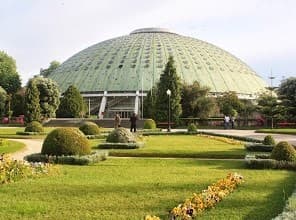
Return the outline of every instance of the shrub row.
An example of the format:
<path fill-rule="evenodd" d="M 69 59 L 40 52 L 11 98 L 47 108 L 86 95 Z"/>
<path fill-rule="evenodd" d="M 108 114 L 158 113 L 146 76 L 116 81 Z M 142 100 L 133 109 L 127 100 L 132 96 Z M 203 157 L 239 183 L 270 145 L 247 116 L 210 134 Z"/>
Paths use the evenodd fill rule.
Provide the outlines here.
<path fill-rule="evenodd" d="M 191 132 L 193 133 L 185 131 L 169 132 L 165 132 L 159 131 L 161 132 L 157 132 L 151 131 L 153 132 L 146 131 L 148 132 L 143 132 L 143 136 L 161 135 L 188 135 L 197 134 L 200 132 Z"/>
<path fill-rule="evenodd" d="M 286 205 L 282 213 L 272 220 L 289 220 L 296 219 L 296 188 L 293 193 L 289 198 L 287 201 Z"/>
<path fill-rule="evenodd" d="M 44 132 L 35 132 L 21 131 L 17 131 L 16 134 L 19 135 L 31 136 L 32 134 L 32 136 L 37 135 L 46 135 L 46 133 Z"/>
<path fill-rule="evenodd" d="M 102 143 L 98 145 L 98 148 L 101 149 L 137 149 L 144 146 L 143 142 L 131 143 L 112 143 L 108 142 L 106 143 Z"/>
<path fill-rule="evenodd" d="M 28 163 L 25 161 L 20 161 L 11 159 L 8 155 L 3 155 L 3 153 L 0 157 L 0 184 L 3 184 L 17 181 L 21 179 L 39 177 L 37 176 L 52 174 L 56 172 L 57 168 L 49 164 L 39 163 Z"/>
<path fill-rule="evenodd" d="M 185 200 L 185 202 L 172 209 L 170 213 L 170 219 L 193 219 L 202 213 L 206 210 L 212 208 L 225 197 L 236 189 L 238 185 L 242 183 L 243 177 L 235 173 L 229 173 L 226 178 L 219 180 L 215 183 L 208 187 L 199 194 L 194 194 L 194 196 L 190 198 Z"/>
<path fill-rule="evenodd" d="M 245 148 L 247 151 L 260 152 L 271 152 L 273 150 L 274 146 L 272 145 L 268 145 L 256 143 L 251 143 L 253 144 L 245 144 Z"/>
<path fill-rule="evenodd" d="M 59 164 L 81 165 L 87 165 L 97 163 L 100 161 L 103 161 L 107 159 L 107 152 L 98 152 L 88 155 L 81 156 L 77 155 L 70 155 L 64 156 L 66 155 L 56 156 L 46 155 L 38 153 L 29 155 L 27 155 L 24 159 L 30 162 L 41 162 Z"/>
<path fill-rule="evenodd" d="M 92 135 L 85 135 L 87 139 L 104 139 L 109 135 L 105 133 L 106 134 Z"/>
<path fill-rule="evenodd" d="M 246 166 L 251 169 L 283 169 L 292 170 L 296 171 L 296 162 L 286 161 L 280 161 L 272 159 L 257 159 L 255 155 L 247 155 L 245 159 Z"/>
<path fill-rule="evenodd" d="M 237 136 L 233 135 L 219 134 L 218 134 L 211 132 L 207 132 L 203 131 L 198 133 L 203 134 L 205 134 L 214 136 L 218 136 L 223 137 L 230 138 L 243 141 L 246 142 L 258 143 L 262 143 L 263 141 L 256 139 L 248 137 Z"/>

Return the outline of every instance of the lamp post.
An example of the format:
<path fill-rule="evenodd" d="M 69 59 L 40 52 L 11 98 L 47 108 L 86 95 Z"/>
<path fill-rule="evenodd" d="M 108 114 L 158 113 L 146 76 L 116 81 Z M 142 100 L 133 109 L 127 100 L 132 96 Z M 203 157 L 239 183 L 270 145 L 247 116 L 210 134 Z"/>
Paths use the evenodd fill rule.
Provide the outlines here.
<path fill-rule="evenodd" d="M 171 119 L 170 113 L 171 115 L 170 105 L 170 101 L 171 91 L 169 88 L 166 92 L 168 96 L 168 126 L 167 131 L 170 132 L 171 130 L 170 117 Z"/>

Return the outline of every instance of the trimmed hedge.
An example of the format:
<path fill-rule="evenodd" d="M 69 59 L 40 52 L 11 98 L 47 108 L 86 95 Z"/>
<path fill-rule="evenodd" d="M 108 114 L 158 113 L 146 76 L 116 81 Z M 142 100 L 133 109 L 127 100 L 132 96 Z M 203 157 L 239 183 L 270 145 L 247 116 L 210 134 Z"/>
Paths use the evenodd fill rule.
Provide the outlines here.
<path fill-rule="evenodd" d="M 211 132 L 206 132 L 202 131 L 204 132 L 198 132 L 201 134 L 205 134 L 214 136 L 218 136 L 223 137 L 230 138 L 243 141 L 247 142 L 258 143 L 263 143 L 263 141 L 257 139 L 246 137 L 232 135 L 218 134 Z"/>
<path fill-rule="evenodd" d="M 195 124 L 194 123 L 190 123 L 187 128 L 187 132 L 192 133 L 193 133 L 197 132 L 197 128 Z"/>
<path fill-rule="evenodd" d="M 273 136 L 269 135 L 265 136 L 265 137 L 263 141 L 263 144 L 266 145 L 275 145 L 276 144 L 274 139 Z"/>
<path fill-rule="evenodd" d="M 101 149 L 137 149 L 141 147 L 143 147 L 143 143 L 141 142 L 137 142 L 139 143 L 103 143 L 98 145 L 98 148 Z"/>
<path fill-rule="evenodd" d="M 107 135 L 106 142 L 113 143 L 136 143 L 136 140 L 134 136 L 128 129 L 121 127 L 114 129 L 108 136 Z"/>
<path fill-rule="evenodd" d="M 92 122 L 83 122 L 81 126 L 79 127 L 79 131 L 80 130 L 86 135 L 96 135 L 100 134 L 100 130 L 97 124 Z"/>
<path fill-rule="evenodd" d="M 260 143 L 256 144 L 252 143 L 253 144 L 245 144 L 245 148 L 247 151 L 258 152 L 271 152 L 273 150 L 274 146 L 272 145 L 258 144 Z"/>
<path fill-rule="evenodd" d="M 295 161 L 296 161 L 296 151 L 288 142 L 284 141 L 280 142 L 273 148 L 273 149 L 271 153 L 271 158 L 276 160 Z"/>
<path fill-rule="evenodd" d="M 254 169 L 283 169 L 292 170 L 296 171 L 296 162 L 286 161 L 279 161 L 272 159 L 256 159 L 256 157 L 255 155 L 249 156 L 251 155 L 247 155 L 245 159 L 246 164 L 247 168 Z"/>
<path fill-rule="evenodd" d="M 146 129 L 156 129 L 156 124 L 154 120 L 152 119 L 146 119 L 144 122 L 143 128 Z"/>
<path fill-rule="evenodd" d="M 45 135 L 48 133 L 44 132 L 30 132 L 22 131 L 24 132 L 20 131 L 18 131 L 17 130 L 16 135 L 21 135 L 28 136 L 33 135 L 31 136 L 38 135 Z"/>
<path fill-rule="evenodd" d="M 56 155 L 86 155 L 91 153 L 91 149 L 90 144 L 86 137 L 84 135 L 79 129 L 75 128 L 57 128 L 50 132 L 45 139 L 42 147 L 41 154 Z"/>
<path fill-rule="evenodd" d="M 77 155 L 70 155 L 64 156 L 66 155 L 56 156 L 46 155 L 38 153 L 25 156 L 25 158 L 24 159 L 30 162 L 41 162 L 48 163 L 61 164 L 80 165 L 87 165 L 97 163 L 100 161 L 102 161 L 106 160 L 108 155 L 107 152 L 98 152 L 88 155 L 81 156 Z"/>
<path fill-rule="evenodd" d="M 32 122 L 27 124 L 25 130 L 25 132 L 37 132 L 41 133 L 39 132 L 44 132 L 44 128 L 43 128 L 42 124 L 37 121 L 32 121 Z"/>

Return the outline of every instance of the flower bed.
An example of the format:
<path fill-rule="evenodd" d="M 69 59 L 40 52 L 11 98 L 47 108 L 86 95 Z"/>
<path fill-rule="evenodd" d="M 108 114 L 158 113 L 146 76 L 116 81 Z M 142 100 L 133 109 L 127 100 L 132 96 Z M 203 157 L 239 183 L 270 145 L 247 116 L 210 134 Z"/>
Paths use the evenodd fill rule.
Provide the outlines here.
<path fill-rule="evenodd" d="M 210 186 L 205 190 L 198 194 L 194 194 L 192 198 L 186 199 L 184 203 L 179 205 L 173 209 L 170 213 L 170 219 L 174 219 L 185 220 L 193 219 L 202 213 L 206 210 L 215 206 L 219 202 L 226 196 L 232 192 L 238 185 L 242 183 L 243 178 L 240 174 L 234 173 L 235 174 L 229 173 L 226 178 L 219 180 L 215 183 Z"/>

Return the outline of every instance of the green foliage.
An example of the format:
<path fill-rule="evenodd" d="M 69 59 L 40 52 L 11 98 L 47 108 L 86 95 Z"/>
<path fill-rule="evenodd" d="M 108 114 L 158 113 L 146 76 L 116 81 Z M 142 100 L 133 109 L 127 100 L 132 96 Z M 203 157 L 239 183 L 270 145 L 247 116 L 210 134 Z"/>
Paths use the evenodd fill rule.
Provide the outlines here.
<path fill-rule="evenodd" d="M 296 171 L 296 163 L 292 161 L 288 161 L 280 160 L 280 161 L 272 159 L 259 159 L 254 158 L 250 159 L 246 159 L 246 166 L 251 169 L 283 169 L 292 170 Z"/>
<path fill-rule="evenodd" d="M 29 155 L 27 155 L 24 159 L 30 162 L 41 162 L 59 164 L 81 165 L 87 165 L 94 164 L 107 159 L 107 152 L 95 152 L 97 153 L 92 153 L 94 154 L 79 156 L 81 155 L 62 155 L 58 156 L 54 155 L 46 155 L 38 153 Z"/>
<path fill-rule="evenodd" d="M 50 66 L 46 69 L 41 69 L 40 71 L 40 75 L 45 76 L 43 77 L 47 77 L 49 75 L 60 66 L 60 62 L 56 61 L 52 61 L 50 64 Z"/>
<path fill-rule="evenodd" d="M 82 97 L 79 91 L 76 87 L 72 85 L 65 91 L 64 95 L 61 99 L 60 105 L 57 112 L 57 116 L 63 118 L 77 118 L 82 116 L 83 114 L 84 116 L 85 105 Z"/>
<path fill-rule="evenodd" d="M 156 129 L 156 124 L 154 120 L 152 119 L 147 119 L 144 121 L 144 125 L 143 128 L 146 129 Z"/>
<path fill-rule="evenodd" d="M 225 115 L 232 116 L 236 116 L 236 113 L 241 111 L 243 103 L 242 105 L 242 103 L 238 98 L 237 94 L 234 92 L 227 92 L 223 94 L 223 96 L 217 98 L 218 104 L 220 108 L 220 112 L 224 114 Z"/>
<path fill-rule="evenodd" d="M 90 154 L 91 150 L 90 145 L 87 139 L 84 135 L 79 129 L 75 128 L 57 128 L 49 133 L 45 139 L 42 148 L 41 152 L 42 154 L 53 155 L 85 155 Z"/>
<path fill-rule="evenodd" d="M 16 70 L 16 64 L 14 59 L 6 54 L 5 52 L 1 51 L 0 52 L 0 85 L 8 94 L 12 94 L 19 90 L 21 86 L 21 81 L 19 75 Z"/>
<path fill-rule="evenodd" d="M 115 129 L 107 136 L 106 141 L 106 142 L 117 143 L 135 143 L 136 141 L 134 136 L 129 130 L 122 127 L 120 127 Z"/>
<path fill-rule="evenodd" d="M 42 124 L 37 121 L 32 121 L 32 122 L 27 124 L 25 130 L 25 132 L 35 132 L 39 133 L 40 132 L 44 132 L 44 128 L 43 128 Z"/>
<path fill-rule="evenodd" d="M 108 142 L 110 143 L 102 143 L 98 145 L 98 148 L 101 149 L 137 149 L 141 147 L 142 147 L 142 143 L 112 143 Z"/>
<path fill-rule="evenodd" d="M 41 122 L 41 111 L 39 103 L 40 101 L 39 96 L 40 94 L 37 87 L 35 82 L 31 79 L 28 83 L 25 95 L 25 120 L 28 124 L 29 123 L 33 121 L 37 121 Z"/>
<path fill-rule="evenodd" d="M 190 134 L 191 133 L 197 132 L 197 128 L 195 124 L 194 123 L 190 123 L 187 128 L 187 130 Z"/>
<path fill-rule="evenodd" d="M 254 101 L 250 100 L 240 100 L 242 104 L 241 107 L 240 113 L 239 114 L 241 118 L 243 121 L 243 126 L 247 126 L 248 122 L 248 119 L 251 118 L 253 114 L 256 110 L 256 104 L 255 106 Z"/>
<path fill-rule="evenodd" d="M 273 137 L 274 136 L 268 135 L 264 137 L 263 144 L 268 145 L 275 145 L 275 141 Z"/>
<path fill-rule="evenodd" d="M 144 97 L 143 106 L 143 113 L 145 118 L 155 118 L 156 98 L 156 92 L 157 88 L 155 86 L 149 91 L 148 92 L 146 97 Z"/>
<path fill-rule="evenodd" d="M 86 135 L 96 135 L 100 134 L 100 130 L 97 124 L 92 122 L 83 122 L 81 126 L 78 128 Z"/>
<path fill-rule="evenodd" d="M 265 118 L 274 118 L 278 116 L 280 112 L 280 109 L 277 100 L 277 98 L 270 92 L 266 93 L 264 93 L 260 94 L 257 100 L 258 104 L 256 105 L 258 106 L 257 109 Z"/>
<path fill-rule="evenodd" d="M 278 91 L 279 99 L 282 101 L 281 104 L 284 107 L 285 111 L 285 118 L 288 120 L 296 120 L 296 77 L 290 77 L 282 82 L 279 87 Z"/>
<path fill-rule="evenodd" d="M 217 105 L 214 99 L 208 96 L 208 94 L 210 90 L 208 87 L 204 87 L 199 84 L 200 83 L 196 81 L 191 85 L 184 84 L 182 88 L 182 97 L 181 101 L 182 107 L 182 117 L 198 117 L 202 119 L 206 119 L 217 111 Z"/>
<path fill-rule="evenodd" d="M 56 110 L 57 110 L 60 103 L 60 94 L 57 83 L 51 79 L 47 78 L 40 77 L 36 77 L 32 79 L 36 85 L 38 89 L 39 93 L 39 101 L 41 110 L 41 114 L 43 118 L 51 118 L 56 116 Z"/>
<path fill-rule="evenodd" d="M 280 160 L 287 161 L 296 161 L 296 152 L 294 148 L 287 142 L 285 141 L 281 141 L 283 142 L 279 142 L 273 149 L 271 153 L 271 159 L 274 159 L 280 161 Z"/>
<path fill-rule="evenodd" d="M 18 92 L 13 94 L 12 96 L 11 105 L 11 109 L 13 112 L 13 114 L 14 116 L 25 115 L 25 89 L 23 88 L 21 88 Z"/>
<path fill-rule="evenodd" d="M 172 122 L 178 121 L 178 119 L 182 112 L 181 103 L 180 105 L 181 97 L 181 82 L 179 77 L 176 72 L 176 66 L 175 68 L 173 57 L 169 57 L 168 63 L 166 65 L 165 69 L 163 73 L 160 77 L 160 80 L 157 86 L 156 94 L 155 107 L 155 117 L 156 121 L 168 121 L 168 107 L 169 101 L 170 99 L 170 103 L 171 121 L 174 121 Z M 170 98 L 169 96 L 168 98 L 167 92 L 168 88 L 171 92 Z"/>
<path fill-rule="evenodd" d="M 247 151 L 258 152 L 271 152 L 273 150 L 273 146 L 272 145 L 268 145 L 256 143 L 251 143 L 253 144 L 245 144 L 245 147 Z"/>
<path fill-rule="evenodd" d="M 0 86 L 0 118 L 4 115 L 5 111 L 5 103 L 7 98 L 7 94 L 5 90 Z"/>

